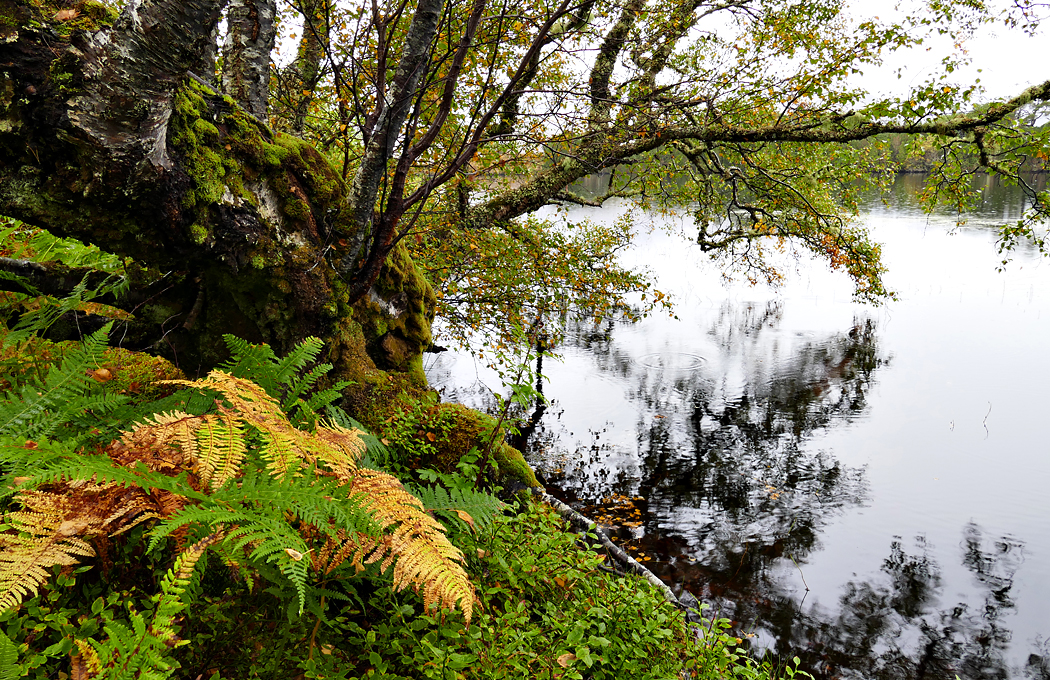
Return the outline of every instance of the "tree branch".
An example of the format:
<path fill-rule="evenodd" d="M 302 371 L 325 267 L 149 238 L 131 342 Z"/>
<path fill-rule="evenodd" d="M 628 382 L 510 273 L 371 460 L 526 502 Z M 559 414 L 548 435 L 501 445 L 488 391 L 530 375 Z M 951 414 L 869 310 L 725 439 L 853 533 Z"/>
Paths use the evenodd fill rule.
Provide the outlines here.
<path fill-rule="evenodd" d="M 223 90 L 240 103 L 243 108 L 261 120 L 266 121 L 269 93 L 269 76 L 270 54 L 274 47 L 276 36 L 275 20 L 276 10 L 276 0 L 230 0 L 227 14 L 229 27 L 225 43 L 225 61 L 223 73 Z"/>
<path fill-rule="evenodd" d="M 692 125 L 663 128 L 639 137 L 630 137 L 618 144 L 604 145 L 601 157 L 595 157 L 593 148 L 582 150 L 574 157 L 567 157 L 538 174 L 528 183 L 502 193 L 471 209 L 466 219 L 471 228 L 482 228 L 507 221 L 540 208 L 575 181 L 604 168 L 613 167 L 634 156 L 656 150 L 673 141 L 692 141 L 716 143 L 797 142 L 824 143 L 841 143 L 865 139 L 886 133 L 950 135 L 963 131 L 969 131 L 998 122 L 1031 101 L 1050 101 L 1050 80 L 1027 89 L 1019 95 L 1004 102 L 993 104 L 983 111 L 960 114 L 937 121 L 922 123 L 864 123 L 852 128 L 840 124 L 833 127 L 822 127 L 813 122 L 801 122 L 791 125 L 777 125 L 749 127 L 720 123 L 712 125 Z M 840 116 L 841 121 L 849 118 L 849 114 Z"/>

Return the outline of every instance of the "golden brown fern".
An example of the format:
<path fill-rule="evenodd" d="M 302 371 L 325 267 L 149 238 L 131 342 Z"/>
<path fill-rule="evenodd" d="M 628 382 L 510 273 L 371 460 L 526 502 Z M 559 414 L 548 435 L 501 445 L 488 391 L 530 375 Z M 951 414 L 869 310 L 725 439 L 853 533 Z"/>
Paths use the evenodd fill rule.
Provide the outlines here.
<path fill-rule="evenodd" d="M 421 502 L 405 490 L 394 476 L 356 466 L 365 449 L 361 432 L 330 424 L 309 432 L 293 427 L 276 401 L 255 383 L 216 370 L 200 381 L 170 381 L 191 388 L 218 392 L 217 413 L 198 416 L 177 412 L 155 414 L 136 425 L 105 450 L 114 462 L 125 467 L 143 463 L 149 470 L 172 476 L 188 471 L 193 489 L 214 493 L 242 475 L 250 431 L 258 432 L 263 445 L 255 450 L 273 479 L 301 478 L 309 472 L 337 479 L 383 532 L 376 538 L 345 527 L 334 533 L 327 520 L 317 527 L 302 520 L 297 526 L 304 537 L 316 543 L 317 553 L 310 561 L 318 571 L 327 572 L 348 560 L 359 569 L 378 562 L 384 572 L 393 565 L 393 584 L 398 590 L 411 586 L 421 594 L 426 605 L 459 606 L 470 623 L 475 590 L 462 567 L 463 554 L 448 541 L 442 526 L 425 511 Z M 94 554 L 88 538 L 115 535 L 147 519 L 172 517 L 192 502 L 185 496 L 164 490 L 70 481 L 37 491 L 24 491 L 17 498 L 24 510 L 8 514 L 8 523 L 16 529 L 0 535 L 4 551 L 0 564 L 0 608 L 15 605 L 46 581 L 50 566 L 76 563 L 80 558 Z M 241 546 L 253 549 L 269 539 L 255 531 Z M 235 564 L 239 557 L 223 549 L 224 560 Z M 287 556 L 300 551 L 286 549 Z"/>
<path fill-rule="evenodd" d="M 11 530 L 0 534 L 0 609 L 6 609 L 19 604 L 27 595 L 35 594 L 50 576 L 50 567 L 75 565 L 83 557 L 95 556 L 95 551 L 86 540 L 99 536 L 114 536 L 127 530 L 147 519 L 160 516 L 158 503 L 141 489 L 112 484 L 99 485 L 81 481 L 54 485 L 47 490 L 29 490 L 21 492 L 17 498 L 23 510 L 8 513 L 5 519 Z"/>

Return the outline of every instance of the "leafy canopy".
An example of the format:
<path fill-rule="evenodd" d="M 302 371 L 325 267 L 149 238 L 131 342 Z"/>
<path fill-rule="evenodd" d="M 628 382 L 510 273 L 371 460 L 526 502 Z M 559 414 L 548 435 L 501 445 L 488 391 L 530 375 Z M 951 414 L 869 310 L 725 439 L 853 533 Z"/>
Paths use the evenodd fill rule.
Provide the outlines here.
<path fill-rule="evenodd" d="M 644 211 L 686 210 L 690 219 L 682 235 L 695 240 L 729 272 L 774 283 L 781 275 L 766 256 L 771 248 L 809 250 L 854 279 L 858 298 L 875 303 L 887 297 L 879 248 L 856 221 L 860 192 L 885 185 L 895 168 L 886 160 L 885 133 L 922 137 L 939 151 L 927 198 L 965 209 L 975 200 L 968 181 L 975 172 L 991 172 L 1026 188 L 1030 208 L 1018 222 L 1003 227 L 1003 246 L 1040 235 L 1039 226 L 1050 213 L 1048 198 L 1024 181 L 1024 172 L 1046 162 L 1049 138 L 1045 119 L 1030 114 L 1050 99 L 1050 81 L 1002 103 L 980 104 L 980 88 L 953 76 L 966 58 L 962 50 L 944 56 L 941 69 L 900 97 L 875 97 L 852 85 L 849 77 L 881 63 L 887 53 L 918 46 L 938 33 L 963 39 L 981 25 L 999 24 L 1033 33 L 1039 26 L 1039 6 L 1026 0 L 1001 9 L 982 0 L 931 0 L 906 7 L 895 20 L 855 15 L 841 0 L 525 0 L 419 0 L 416 4 L 304 1 L 284 11 L 300 48 L 292 64 L 277 71 L 272 110 L 274 124 L 301 134 L 342 164 L 344 177 L 358 177 L 376 141 L 414 10 L 441 12 L 426 62 L 382 175 L 372 218 L 356 254 L 366 261 L 388 240 L 406 242 L 439 291 L 439 315 L 449 322 L 447 333 L 463 342 L 480 334 L 496 347 L 541 326 L 554 337 L 566 317 L 598 318 L 627 310 L 644 314 L 665 300 L 652 292 L 645 272 L 626 271 L 615 256 L 644 225 Z M 618 224 L 571 225 L 538 210 L 560 205 L 603 205 L 614 200 L 640 208 Z"/>

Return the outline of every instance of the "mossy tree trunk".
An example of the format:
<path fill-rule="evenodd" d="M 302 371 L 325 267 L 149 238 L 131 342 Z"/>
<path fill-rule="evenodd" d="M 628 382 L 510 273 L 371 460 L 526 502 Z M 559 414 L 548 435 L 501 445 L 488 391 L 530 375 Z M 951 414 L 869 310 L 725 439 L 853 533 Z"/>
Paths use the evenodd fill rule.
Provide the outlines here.
<path fill-rule="evenodd" d="M 148 0 L 129 4 L 119 17 L 100 3 L 77 2 L 74 13 L 32 3 L 3 0 L 0 9 L 0 212 L 61 236 L 70 236 L 128 258 L 129 293 L 107 302 L 135 315 L 113 332 L 114 342 L 165 354 L 192 375 L 208 368 L 225 358 L 224 332 L 272 345 L 280 353 L 310 334 L 325 339 L 338 375 L 356 377 L 378 367 L 412 372 L 430 339 L 432 293 L 405 254 L 395 250 L 389 267 L 364 283 L 336 270 L 358 238 L 346 185 L 330 163 L 305 142 L 272 131 L 259 120 L 265 113 L 260 66 L 268 61 L 268 50 L 249 24 L 272 22 L 269 3 L 247 0 L 237 3 L 236 53 L 227 77 L 243 92 L 247 106 L 211 89 L 208 57 L 223 0 Z M 30 273 L 54 295 L 86 273 L 41 266 Z M 5 281 L 2 288 L 19 290 L 17 283 Z"/>

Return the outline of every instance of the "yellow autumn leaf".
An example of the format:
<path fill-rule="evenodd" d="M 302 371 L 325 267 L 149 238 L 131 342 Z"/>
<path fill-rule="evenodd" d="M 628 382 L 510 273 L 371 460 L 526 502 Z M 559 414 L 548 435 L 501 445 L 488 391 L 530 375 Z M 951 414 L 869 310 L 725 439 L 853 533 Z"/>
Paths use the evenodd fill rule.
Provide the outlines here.
<path fill-rule="evenodd" d="M 470 514 L 462 510 L 456 509 L 454 511 L 460 519 L 470 525 L 472 529 L 477 529 L 474 521 Z"/>

